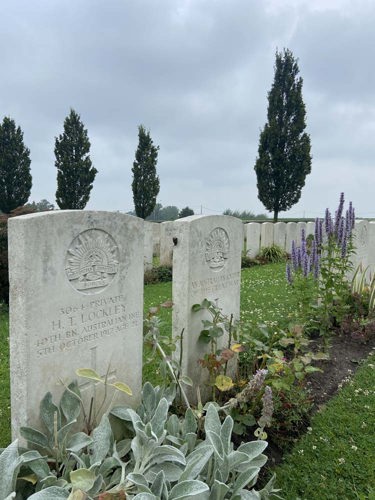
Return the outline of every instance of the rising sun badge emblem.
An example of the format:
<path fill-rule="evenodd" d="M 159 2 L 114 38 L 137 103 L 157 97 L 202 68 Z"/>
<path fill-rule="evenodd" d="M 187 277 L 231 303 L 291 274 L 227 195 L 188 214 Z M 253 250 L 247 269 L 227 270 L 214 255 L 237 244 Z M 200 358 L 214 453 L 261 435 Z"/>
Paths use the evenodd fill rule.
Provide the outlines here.
<path fill-rule="evenodd" d="M 211 269 L 214 271 L 220 271 L 225 265 L 228 258 L 230 245 L 229 240 L 228 234 L 223 228 L 217 227 L 211 231 L 206 241 L 206 248 L 205 255 L 206 261 Z"/>
<path fill-rule="evenodd" d="M 109 234 L 102 230 L 96 229 L 90 229 L 78 235 L 72 242 L 67 252 L 65 267 L 67 277 L 73 287 L 80 292 L 87 294 L 92 294 L 97 293 L 103 290 L 111 283 L 118 271 L 118 248 L 114 240 Z"/>

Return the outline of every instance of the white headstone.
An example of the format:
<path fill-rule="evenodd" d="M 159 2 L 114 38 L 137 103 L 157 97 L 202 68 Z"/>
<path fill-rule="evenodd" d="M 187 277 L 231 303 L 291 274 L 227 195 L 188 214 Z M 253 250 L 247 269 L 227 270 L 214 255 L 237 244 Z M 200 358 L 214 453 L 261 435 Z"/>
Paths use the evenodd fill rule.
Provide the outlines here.
<path fill-rule="evenodd" d="M 369 251 L 368 264 L 370 267 L 370 271 L 372 276 L 374 276 L 375 274 L 375 221 L 370 221 L 368 226 L 369 232 Z"/>
<path fill-rule="evenodd" d="M 282 222 L 278 222 L 274 224 L 274 232 L 273 236 L 274 244 L 279 246 L 280 247 L 284 250 L 285 250 L 286 240 L 286 223 Z"/>
<path fill-rule="evenodd" d="M 246 255 L 251 258 L 255 258 L 259 254 L 260 248 L 260 223 L 247 223 L 246 226 Z"/>
<path fill-rule="evenodd" d="M 306 223 L 306 236 L 307 238 L 310 234 L 311 235 L 315 236 L 315 222 L 310 221 Z"/>
<path fill-rule="evenodd" d="M 233 314 L 234 319 L 239 319 L 240 302 L 241 256 L 243 237 L 242 223 L 239 219 L 228 216 L 192 216 L 177 221 L 179 234 L 173 257 L 173 336 L 178 337 L 183 330 L 182 373 L 192 378 L 195 386 L 191 391 L 191 396 L 196 398 L 196 387 L 200 387 L 204 399 L 207 394 L 208 371 L 200 366 L 198 362 L 210 348 L 199 340 L 200 333 L 204 328 L 201 320 L 211 318 L 207 311 L 192 312 L 192 305 L 201 304 L 204 299 L 208 299 L 222 309 L 222 313 L 229 316 Z M 218 339 L 218 347 L 227 347 L 228 338 L 224 336 Z M 178 345 L 175 359 L 179 359 L 180 350 Z"/>
<path fill-rule="evenodd" d="M 9 219 L 10 329 L 10 363 L 12 430 L 13 437 L 17 437 L 20 426 L 39 426 L 39 403 L 49 390 L 58 401 L 64 389 L 61 382 L 68 383 L 77 377 L 74 371 L 78 368 L 94 368 L 102 377 L 108 372 L 108 381 L 116 379 L 128 383 L 134 395 L 122 400 L 133 406 L 138 405 L 142 379 L 143 307 L 143 220 L 119 213 L 80 211 L 71 210 L 27 215 Z M 83 397 L 88 402 L 93 395 L 99 404 L 102 386 L 79 379 Z"/>
<path fill-rule="evenodd" d="M 173 258 L 173 249 L 174 245 L 173 240 L 175 228 L 175 221 L 168 221 L 160 224 L 161 225 L 160 234 L 160 265 L 165 266 L 172 266 Z"/>
<path fill-rule="evenodd" d="M 247 234 L 247 224 L 243 223 L 243 252 L 247 253 L 246 252 L 246 248 Z"/>
<path fill-rule="evenodd" d="M 145 271 L 152 269 L 153 265 L 153 223 L 145 221 L 144 224 L 144 267 Z"/>
<path fill-rule="evenodd" d="M 297 239 L 297 223 L 293 222 L 288 222 L 286 225 L 286 252 L 290 253 L 291 252 L 292 244 L 292 240 L 296 241 Z"/>
<path fill-rule="evenodd" d="M 153 221 L 152 225 L 153 233 L 153 255 L 156 257 L 160 257 L 160 240 L 161 224 L 159 223 L 154 223 Z"/>
<path fill-rule="evenodd" d="M 273 231 L 274 231 L 273 227 L 273 223 L 267 222 L 261 224 L 261 248 L 268 247 L 272 246 L 273 242 Z"/>
<path fill-rule="evenodd" d="M 368 265 L 369 257 L 369 222 L 366 220 L 357 220 L 354 227 L 353 234 L 353 242 L 355 249 L 355 254 L 352 260 L 354 269 L 353 270 L 354 272 L 361 263 L 363 271 Z"/>

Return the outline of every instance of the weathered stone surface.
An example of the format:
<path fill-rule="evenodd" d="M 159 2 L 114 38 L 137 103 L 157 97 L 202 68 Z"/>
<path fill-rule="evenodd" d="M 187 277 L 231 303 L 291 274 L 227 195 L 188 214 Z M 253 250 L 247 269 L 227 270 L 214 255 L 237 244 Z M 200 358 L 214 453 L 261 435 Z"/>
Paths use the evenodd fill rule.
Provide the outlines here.
<path fill-rule="evenodd" d="M 153 226 L 154 224 L 150 222 L 144 221 L 144 267 L 145 271 L 150 270 L 153 266 Z"/>
<path fill-rule="evenodd" d="M 260 233 L 261 231 L 259 223 L 247 223 L 246 226 L 246 255 L 251 258 L 255 257 L 259 254 L 260 248 Z"/>
<path fill-rule="evenodd" d="M 160 265 L 167 266 L 172 266 L 173 258 L 173 248 L 174 246 L 173 241 L 173 237 L 175 229 L 175 221 L 168 221 L 160 224 L 161 225 L 160 234 Z"/>
<path fill-rule="evenodd" d="M 370 271 L 372 276 L 374 276 L 375 274 L 375 221 L 370 221 L 368 226 L 369 232 L 369 241 L 368 264 L 370 267 Z"/>
<path fill-rule="evenodd" d="M 10 352 L 12 431 L 13 437 L 17 437 L 20 426 L 29 425 L 38 427 L 39 404 L 47 391 L 51 391 L 58 402 L 63 390 L 61 382 L 67 383 L 76 378 L 76 368 L 93 368 L 102 376 L 108 372 L 108 380 L 113 381 L 114 377 L 128 384 L 133 390 L 134 397 L 121 396 L 119 399 L 132 405 L 138 405 L 141 384 L 142 368 L 143 278 L 143 220 L 119 213 L 80 211 L 76 210 L 35 214 L 12 218 L 9 223 L 10 321 Z M 95 395 L 96 404 L 101 401 L 102 387 L 80 378 L 79 382 L 86 403 Z"/>
<path fill-rule="evenodd" d="M 240 303 L 241 254 L 243 238 L 242 222 L 235 218 L 227 216 L 191 216 L 175 222 L 178 236 L 177 244 L 174 249 L 173 262 L 173 334 L 175 338 L 183 333 L 182 372 L 192 378 L 194 382 L 194 387 L 191 392 L 192 398 L 196 397 L 196 387 L 200 387 L 203 397 L 207 397 L 207 391 L 208 371 L 200 366 L 198 362 L 210 348 L 199 340 L 199 335 L 203 327 L 202 320 L 212 318 L 206 311 L 192 312 L 192 305 L 201 303 L 206 298 L 219 306 L 224 314 L 239 318 Z M 218 347 L 227 347 L 228 338 L 224 336 L 218 339 Z M 175 359 L 179 359 L 180 351 L 178 346 Z"/>
<path fill-rule="evenodd" d="M 274 244 L 278 245 L 280 247 L 284 250 L 285 250 L 286 240 L 286 223 L 282 222 L 278 222 L 274 224 L 273 238 Z"/>
<path fill-rule="evenodd" d="M 368 266 L 369 260 L 369 222 L 366 220 L 357 220 L 354 227 L 353 234 L 353 241 L 355 252 L 352 259 L 353 267 L 353 273 L 361 263 L 364 270 Z"/>
<path fill-rule="evenodd" d="M 306 223 L 306 237 L 310 235 L 316 236 L 315 235 L 315 222 L 310 221 Z"/>
<path fill-rule="evenodd" d="M 286 225 L 286 252 L 291 253 L 292 241 L 297 241 L 297 223 L 293 222 L 288 222 Z"/>
<path fill-rule="evenodd" d="M 160 240 L 161 224 L 159 223 L 152 222 L 153 238 L 153 255 L 156 257 L 160 257 Z"/>
<path fill-rule="evenodd" d="M 273 231 L 274 233 L 273 223 L 267 222 L 261 224 L 261 240 L 260 245 L 261 243 L 261 248 L 272 246 L 273 242 Z"/>

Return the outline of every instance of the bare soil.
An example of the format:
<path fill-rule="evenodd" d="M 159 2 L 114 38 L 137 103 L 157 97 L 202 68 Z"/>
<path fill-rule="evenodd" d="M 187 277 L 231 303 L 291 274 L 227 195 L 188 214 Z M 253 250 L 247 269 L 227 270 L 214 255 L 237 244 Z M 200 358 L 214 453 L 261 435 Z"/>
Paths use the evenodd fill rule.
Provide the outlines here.
<path fill-rule="evenodd" d="M 316 372 L 309 375 L 307 383 L 313 398 L 315 411 L 319 409 L 332 397 L 336 394 L 339 388 L 339 384 L 347 377 L 355 373 L 362 360 L 366 359 L 369 354 L 375 347 L 375 336 L 365 339 L 355 333 L 336 335 L 332 337 L 331 344 L 329 351 L 330 355 L 330 359 L 326 361 L 321 361 L 313 365 L 322 368 L 323 372 Z"/>

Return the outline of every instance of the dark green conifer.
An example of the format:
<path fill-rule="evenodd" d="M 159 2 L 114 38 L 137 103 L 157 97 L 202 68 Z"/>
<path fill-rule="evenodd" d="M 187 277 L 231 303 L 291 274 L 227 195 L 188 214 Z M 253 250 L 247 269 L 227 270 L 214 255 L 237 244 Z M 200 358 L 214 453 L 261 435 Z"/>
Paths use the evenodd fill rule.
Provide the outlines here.
<path fill-rule="evenodd" d="M 78 114 L 72 108 L 69 115 L 64 122 L 64 133 L 55 139 L 55 165 L 57 169 L 57 182 L 56 201 L 60 209 L 84 209 L 89 200 L 94 181 L 97 171 L 93 166 L 89 155 L 90 147 L 90 143 L 87 132 Z"/>
<path fill-rule="evenodd" d="M 150 132 L 145 130 L 144 125 L 138 126 L 138 136 L 139 140 L 138 147 L 135 154 L 135 159 L 132 170 L 133 176 L 132 186 L 134 203 L 136 215 L 144 219 L 151 214 L 156 204 L 156 200 L 160 189 L 160 184 L 156 169 L 159 146 L 154 146 L 153 141 L 150 136 Z"/>
<path fill-rule="evenodd" d="M 268 121 L 260 135 L 258 154 L 255 167 L 257 177 L 258 197 L 266 209 L 274 213 L 274 221 L 277 221 L 279 212 L 288 210 L 299 201 L 306 177 L 311 171 L 310 136 L 304 131 L 306 127 L 305 118 L 306 113 L 302 95 L 302 78 L 297 76 L 299 72 L 297 61 L 290 50 L 284 49 L 283 53 L 276 52 L 276 58 L 274 82 L 268 96 Z"/>
<path fill-rule="evenodd" d="M 13 210 L 25 204 L 29 198 L 32 185 L 32 177 L 30 171 L 30 167 L 31 161 L 29 156 L 30 152 L 25 146 L 23 142 L 23 133 L 20 127 L 16 127 L 15 121 L 8 117 L 4 117 L 2 124 L 0 122 L 0 211 L 8 214 Z"/>

